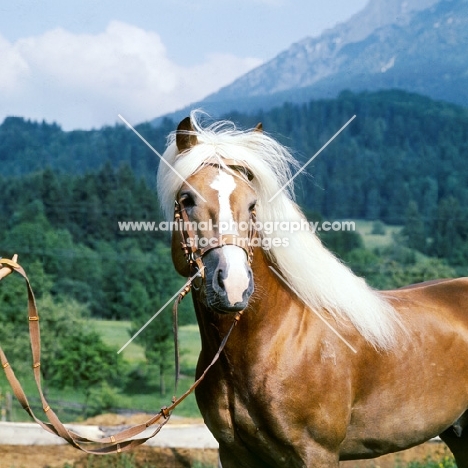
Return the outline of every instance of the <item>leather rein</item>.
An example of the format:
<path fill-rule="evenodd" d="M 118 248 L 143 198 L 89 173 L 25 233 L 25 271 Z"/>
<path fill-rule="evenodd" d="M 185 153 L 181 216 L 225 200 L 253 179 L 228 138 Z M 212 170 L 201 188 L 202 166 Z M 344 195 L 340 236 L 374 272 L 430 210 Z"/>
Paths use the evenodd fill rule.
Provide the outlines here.
<path fill-rule="evenodd" d="M 237 312 L 229 330 L 223 339 L 216 353 L 211 362 L 200 376 L 183 395 L 177 398 L 174 396 L 170 405 L 164 407 L 156 414 L 143 423 L 130 427 L 110 436 L 97 439 L 83 437 L 66 427 L 60 420 L 48 403 L 42 389 L 41 378 L 41 348 L 39 318 L 35 297 L 28 277 L 25 271 L 17 262 L 16 254 L 12 260 L 0 258 L 0 281 L 14 271 L 21 275 L 26 283 L 28 298 L 28 311 L 29 331 L 33 362 L 33 372 L 42 407 L 49 422 L 45 422 L 36 416 L 29 403 L 25 393 L 10 364 L 2 348 L 0 346 L 0 361 L 13 392 L 23 408 L 43 429 L 64 439 L 71 445 L 87 453 L 99 455 L 104 454 L 113 454 L 132 450 L 156 435 L 169 420 L 173 410 L 195 390 L 219 358 L 228 340 L 231 333 L 240 319 L 244 311 Z M 221 235 L 215 243 L 204 249 L 199 248 L 195 242 L 195 233 L 190 228 L 188 216 L 181 203 L 176 201 L 174 213 L 174 219 L 178 222 L 181 235 L 181 247 L 191 271 L 195 273 L 187 282 L 180 292 L 173 307 L 176 372 L 176 389 L 180 371 L 178 344 L 178 305 L 191 289 L 195 278 L 200 277 L 204 279 L 203 257 L 209 250 L 227 245 L 235 245 L 244 249 L 250 266 L 253 256 L 252 240 L 255 235 L 255 231 L 251 222 L 246 246 L 240 237 L 229 234 Z M 154 427 L 151 434 L 137 437 L 150 427 Z M 255 220 L 255 211 L 250 217 Z"/>

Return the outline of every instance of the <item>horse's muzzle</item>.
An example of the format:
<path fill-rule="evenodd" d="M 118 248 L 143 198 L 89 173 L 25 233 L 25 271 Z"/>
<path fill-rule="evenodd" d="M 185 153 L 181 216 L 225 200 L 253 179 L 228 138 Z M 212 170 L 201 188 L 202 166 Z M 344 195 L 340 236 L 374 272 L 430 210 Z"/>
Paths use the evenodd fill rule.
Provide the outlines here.
<path fill-rule="evenodd" d="M 246 254 L 241 248 L 234 246 L 224 246 L 224 247 L 211 250 L 203 257 L 203 261 L 205 268 L 205 295 L 207 306 L 211 309 L 221 313 L 234 313 L 242 310 L 246 308 L 254 289 L 253 273 L 248 263 Z"/>

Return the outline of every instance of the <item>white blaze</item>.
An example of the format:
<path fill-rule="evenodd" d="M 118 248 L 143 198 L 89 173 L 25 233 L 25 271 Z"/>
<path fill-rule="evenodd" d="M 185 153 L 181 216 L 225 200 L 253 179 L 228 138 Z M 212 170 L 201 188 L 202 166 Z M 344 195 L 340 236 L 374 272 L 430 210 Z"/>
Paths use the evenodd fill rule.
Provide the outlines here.
<path fill-rule="evenodd" d="M 227 271 L 225 273 L 224 285 L 227 296 L 230 303 L 232 305 L 243 300 L 243 294 L 249 285 L 249 278 L 246 265 L 246 257 L 245 253 L 241 248 L 232 245 L 222 246 L 222 252 L 225 258 Z M 236 188 L 236 184 L 233 176 L 221 170 L 209 186 L 218 192 L 219 210 L 218 222 L 219 234 L 238 234 L 237 226 L 234 220 L 230 202 L 230 196 Z"/>
<path fill-rule="evenodd" d="M 219 211 L 218 222 L 219 234 L 237 234 L 238 232 L 234 221 L 230 203 L 230 196 L 236 187 L 236 184 L 233 176 L 223 171 L 220 171 L 211 184 L 210 187 L 217 191 L 218 191 Z"/>

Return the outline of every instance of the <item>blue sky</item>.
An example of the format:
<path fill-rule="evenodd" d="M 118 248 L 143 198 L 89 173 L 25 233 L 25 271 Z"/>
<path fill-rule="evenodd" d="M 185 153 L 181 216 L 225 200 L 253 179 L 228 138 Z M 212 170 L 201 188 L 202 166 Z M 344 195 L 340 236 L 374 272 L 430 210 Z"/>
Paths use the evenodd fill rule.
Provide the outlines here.
<path fill-rule="evenodd" d="M 63 1 L 0 0 L 0 122 L 8 115 L 18 115 L 36 120 L 55 121 L 67 130 L 78 128 L 96 128 L 116 122 L 118 112 L 134 124 L 180 108 L 215 91 L 251 69 L 272 58 L 292 44 L 306 37 L 319 35 L 322 31 L 348 19 L 365 6 L 367 0 L 133 0 L 100 0 Z"/>

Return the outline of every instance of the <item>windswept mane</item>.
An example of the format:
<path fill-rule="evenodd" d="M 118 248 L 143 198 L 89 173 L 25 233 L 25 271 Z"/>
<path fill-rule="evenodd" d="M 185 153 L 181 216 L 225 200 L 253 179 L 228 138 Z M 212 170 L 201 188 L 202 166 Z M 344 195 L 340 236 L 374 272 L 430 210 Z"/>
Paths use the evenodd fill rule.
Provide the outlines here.
<path fill-rule="evenodd" d="M 380 293 L 370 288 L 363 279 L 356 276 L 329 251 L 325 248 L 312 231 L 303 229 L 294 232 L 274 231 L 269 236 L 287 238 L 289 246 L 272 247 L 266 253 L 283 276 L 305 301 L 310 308 L 327 311 L 338 320 L 351 322 L 366 340 L 378 349 L 389 349 L 395 344 L 399 321 L 395 311 Z M 222 165 L 222 159 L 234 159 L 246 165 L 254 176 L 251 183 L 257 194 L 257 220 L 261 223 L 279 221 L 300 222 L 306 219 L 295 202 L 292 188 L 289 184 L 275 197 L 277 193 L 291 178 L 291 168 L 297 167 L 298 163 L 287 149 L 263 132 L 239 131 L 232 122 L 224 121 L 204 127 L 200 121 L 200 112 L 194 111 L 190 116 L 198 144 L 185 153 L 179 155 L 175 141 L 175 132 L 169 136 L 168 146 L 162 158 L 184 178 L 188 178 L 207 161 L 217 157 Z M 182 184 L 182 179 L 166 164 L 160 163 L 157 179 L 159 200 L 168 219 L 172 219 L 175 197 Z"/>

